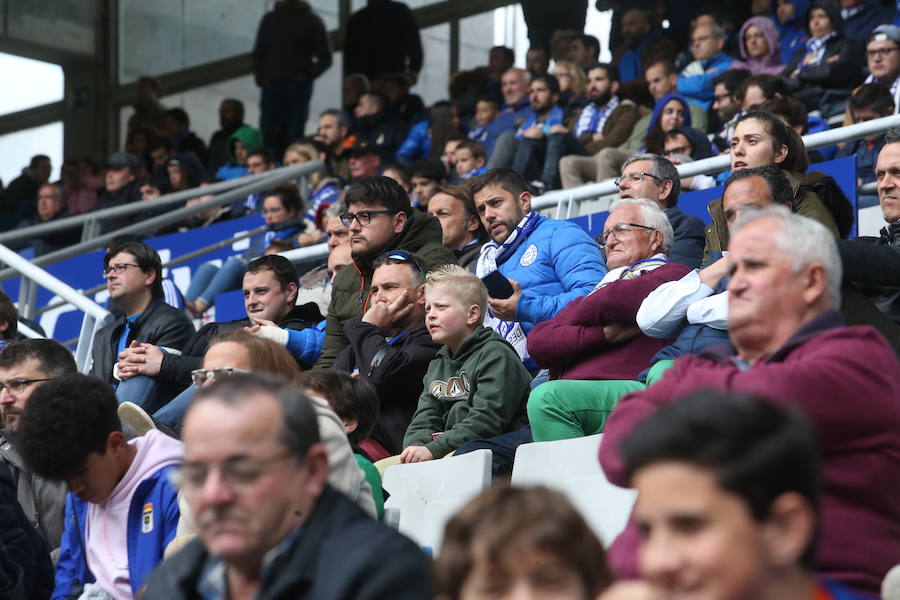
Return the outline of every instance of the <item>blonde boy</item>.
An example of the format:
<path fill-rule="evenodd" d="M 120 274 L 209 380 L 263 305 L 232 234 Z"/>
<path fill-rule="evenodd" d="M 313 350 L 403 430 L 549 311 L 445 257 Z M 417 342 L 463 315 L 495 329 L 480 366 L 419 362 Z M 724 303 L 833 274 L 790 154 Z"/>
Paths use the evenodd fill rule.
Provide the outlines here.
<path fill-rule="evenodd" d="M 404 437 L 401 462 L 409 463 L 441 458 L 471 440 L 492 437 L 524 427 L 527 423 L 525 407 L 530 387 L 531 378 L 512 346 L 493 330 L 482 325 L 487 301 L 487 291 L 479 278 L 457 265 L 445 265 L 428 274 L 425 285 L 426 325 L 434 341 L 444 345 L 430 364 L 424 379 L 424 388 L 415 413 Z"/>

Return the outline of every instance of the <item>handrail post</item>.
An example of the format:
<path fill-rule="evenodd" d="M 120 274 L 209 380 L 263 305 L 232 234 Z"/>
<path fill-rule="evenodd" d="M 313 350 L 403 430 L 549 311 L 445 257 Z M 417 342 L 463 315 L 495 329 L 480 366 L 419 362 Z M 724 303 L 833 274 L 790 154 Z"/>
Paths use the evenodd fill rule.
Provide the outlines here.
<path fill-rule="evenodd" d="M 81 242 L 87 241 L 94 238 L 98 234 L 99 230 L 99 221 L 95 218 L 91 218 L 84 223 L 82 230 Z"/>
<path fill-rule="evenodd" d="M 74 356 L 77 370 L 81 373 L 87 374 L 87 365 L 91 355 L 91 349 L 93 338 L 95 319 L 90 315 L 85 313 L 83 318 Z"/>
<path fill-rule="evenodd" d="M 26 300 L 26 304 L 24 313 L 26 318 L 33 319 L 35 315 L 36 300 L 37 292 L 37 284 L 33 280 L 29 280 L 28 293 Z"/>

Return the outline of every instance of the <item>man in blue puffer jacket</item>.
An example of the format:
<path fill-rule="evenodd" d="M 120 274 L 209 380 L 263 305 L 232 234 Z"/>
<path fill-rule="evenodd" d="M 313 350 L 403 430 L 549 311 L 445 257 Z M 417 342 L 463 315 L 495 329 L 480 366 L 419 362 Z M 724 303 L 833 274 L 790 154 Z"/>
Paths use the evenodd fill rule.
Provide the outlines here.
<path fill-rule="evenodd" d="M 183 447 L 180 442 L 154 430 L 129 442 L 125 440 L 118 414 L 115 394 L 107 383 L 90 376 L 72 374 L 48 381 L 33 392 L 19 426 L 22 454 L 34 472 L 49 480 L 66 481 L 70 491 L 66 501 L 65 528 L 62 539 L 52 600 L 76 599 L 86 590 L 101 590 L 113 598 L 132 598 L 141 587 L 145 578 L 162 560 L 165 548 L 174 537 L 180 515 L 176 491 L 168 476 L 181 461 Z"/>
<path fill-rule="evenodd" d="M 477 276 L 483 277 L 496 269 L 509 280 L 515 292 L 507 299 L 491 297 L 485 325 L 493 328 L 516 348 L 528 369 L 534 372 L 538 369 L 528 355 L 525 339 L 534 324 L 550 319 L 574 299 L 590 292 L 607 271 L 598 245 L 575 223 L 545 218 L 531 208 L 531 197 L 523 178 L 512 169 L 494 169 L 469 181 L 474 196 L 476 209 L 491 239 L 483 246 L 476 268 Z"/>

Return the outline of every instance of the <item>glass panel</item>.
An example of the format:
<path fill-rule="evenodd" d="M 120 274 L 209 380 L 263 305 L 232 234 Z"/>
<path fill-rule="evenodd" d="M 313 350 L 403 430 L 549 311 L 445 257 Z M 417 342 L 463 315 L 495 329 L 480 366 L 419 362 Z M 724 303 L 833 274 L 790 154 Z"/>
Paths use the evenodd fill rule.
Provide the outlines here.
<path fill-rule="evenodd" d="M 95 54 L 95 39 L 96 7 L 100 3 L 81 0 L 6 0 L 5 13 L 8 17 L 6 33 L 9 37 L 30 42 L 38 41 L 42 45 L 62 50 L 91 55 Z"/>
<path fill-rule="evenodd" d="M 448 22 L 420 30 L 420 33 L 424 55 L 424 63 L 416 85 L 412 88 L 412 92 L 421 96 L 424 102 L 428 106 L 439 100 L 448 99 L 449 67 L 449 54 L 448 50 L 450 29 Z"/>
<path fill-rule="evenodd" d="M 459 70 L 470 70 L 488 64 L 489 49 L 493 47 L 494 27 L 494 11 L 490 11 L 460 19 L 459 36 Z"/>
<path fill-rule="evenodd" d="M 53 123 L 0 136 L 0 155 L 3 159 L 0 163 L 0 173 L 4 186 L 8 186 L 12 180 L 21 175 L 21 170 L 29 165 L 32 156 L 42 154 L 49 156 L 53 167 L 51 181 L 58 180 L 63 153 L 63 130 L 62 121 Z"/>
<path fill-rule="evenodd" d="M 62 68 L 58 65 L 12 55 L 0 53 L 0 71 L 7 82 L 27 82 L 27 85 L 15 85 L 15 93 L 0 94 L 0 114 L 6 114 L 62 100 L 64 92 L 64 77 Z"/>

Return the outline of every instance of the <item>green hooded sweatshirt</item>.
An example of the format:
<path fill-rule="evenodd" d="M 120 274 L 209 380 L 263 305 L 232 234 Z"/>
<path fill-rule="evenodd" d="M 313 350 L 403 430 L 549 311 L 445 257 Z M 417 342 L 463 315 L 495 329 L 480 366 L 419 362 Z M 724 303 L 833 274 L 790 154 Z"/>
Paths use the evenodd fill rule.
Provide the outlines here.
<path fill-rule="evenodd" d="M 455 254 L 442 244 L 442 230 L 439 222 L 435 217 L 412 209 L 405 230 L 395 238 L 384 248 L 373 256 L 361 257 L 353 255 L 353 264 L 341 269 L 334 278 L 326 325 L 326 335 L 321 354 L 314 368 L 330 368 L 340 351 L 350 343 L 343 330 L 344 323 L 352 319 L 360 319 L 364 313 L 374 270 L 373 262 L 382 253 L 395 250 L 404 250 L 414 254 L 423 261 L 429 271 L 443 264 L 455 264 Z"/>
<path fill-rule="evenodd" d="M 248 153 L 258 148 L 262 147 L 262 135 L 259 130 L 247 125 L 238 128 L 229 138 L 228 145 L 228 154 L 231 164 L 238 164 L 233 152 L 234 146 L 234 140 L 240 140 Z"/>
<path fill-rule="evenodd" d="M 418 406 L 404 437 L 403 446 L 425 446 L 435 458 L 441 458 L 471 440 L 489 438 L 527 426 L 526 404 L 530 390 L 531 378 L 514 348 L 491 328 L 480 327 L 463 342 L 455 356 L 446 344 L 430 364 L 423 381 L 424 388 L 418 402 Z M 442 434 L 433 439 L 434 432 Z"/>

